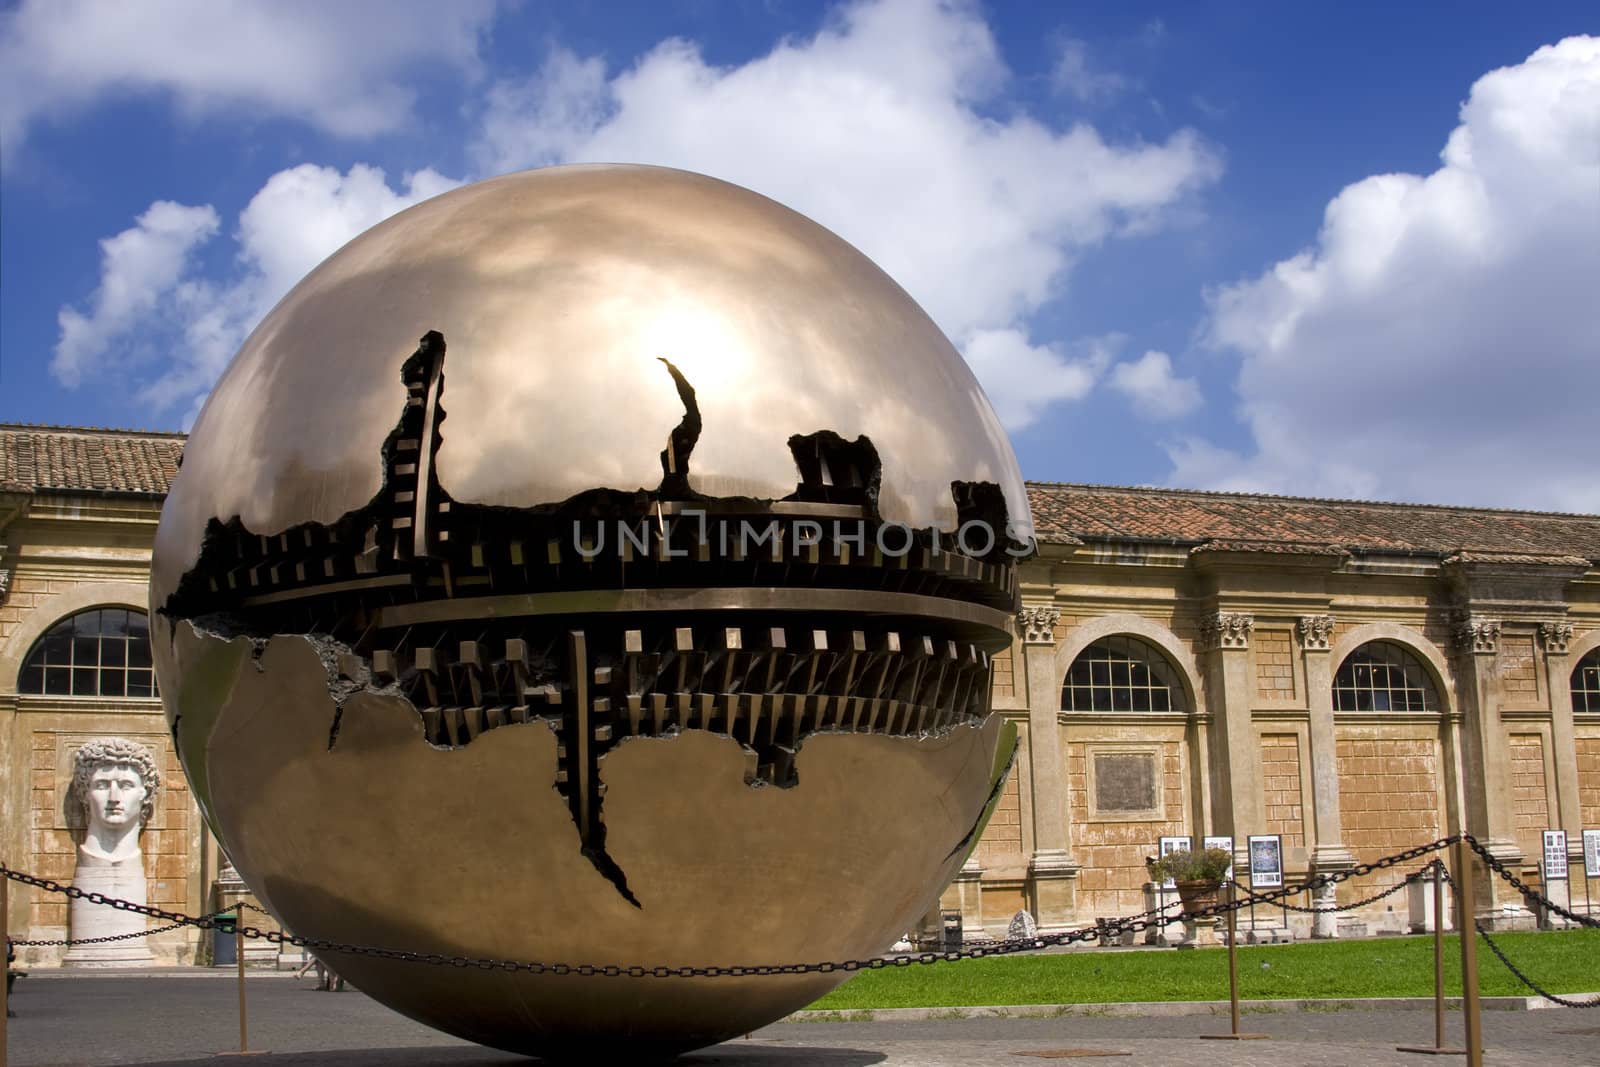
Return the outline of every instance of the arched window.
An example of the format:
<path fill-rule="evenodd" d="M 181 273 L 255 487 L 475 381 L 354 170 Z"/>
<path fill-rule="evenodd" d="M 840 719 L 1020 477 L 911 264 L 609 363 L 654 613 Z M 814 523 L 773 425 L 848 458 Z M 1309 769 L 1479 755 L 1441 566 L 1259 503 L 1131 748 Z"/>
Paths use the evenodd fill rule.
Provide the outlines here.
<path fill-rule="evenodd" d="M 1177 671 L 1157 648 L 1136 637 L 1117 634 L 1094 642 L 1078 655 L 1069 669 L 1062 691 L 1062 710 L 1082 712 L 1161 712 L 1186 710 L 1184 691 Z"/>
<path fill-rule="evenodd" d="M 1580 660 L 1571 677 L 1572 706 L 1574 711 L 1585 712 L 1600 712 L 1600 648 L 1596 648 L 1588 653 Z"/>
<path fill-rule="evenodd" d="M 1430 676 L 1420 659 L 1399 645 L 1375 640 L 1361 646 L 1343 661 L 1334 679 L 1333 692 L 1335 710 L 1343 712 L 1399 711 L 1404 712 L 1433 712 L 1439 710 L 1438 698 Z"/>
<path fill-rule="evenodd" d="M 20 693 L 68 696 L 133 697 L 149 698 L 158 695 L 153 671 L 147 618 L 143 612 L 122 608 L 95 608 L 75 614 L 55 624 L 32 646 L 17 681 Z"/>

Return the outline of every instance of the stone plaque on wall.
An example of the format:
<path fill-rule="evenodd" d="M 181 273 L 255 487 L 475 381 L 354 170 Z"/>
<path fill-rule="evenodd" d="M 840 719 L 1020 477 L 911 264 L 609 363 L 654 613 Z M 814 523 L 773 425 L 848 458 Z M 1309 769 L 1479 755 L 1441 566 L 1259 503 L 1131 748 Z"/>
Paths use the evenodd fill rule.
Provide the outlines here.
<path fill-rule="evenodd" d="M 1095 752 L 1092 757 L 1092 802 L 1095 815 L 1128 815 L 1152 812 L 1159 807 L 1156 754 L 1152 752 Z"/>

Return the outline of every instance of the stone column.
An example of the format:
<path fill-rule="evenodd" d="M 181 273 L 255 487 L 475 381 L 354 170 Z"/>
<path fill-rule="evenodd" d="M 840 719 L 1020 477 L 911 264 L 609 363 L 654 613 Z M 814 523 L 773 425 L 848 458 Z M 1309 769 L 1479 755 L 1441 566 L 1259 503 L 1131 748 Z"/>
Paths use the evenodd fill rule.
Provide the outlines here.
<path fill-rule="evenodd" d="M 1218 786 L 1212 793 L 1217 830 L 1234 836 L 1236 849 L 1243 855 L 1249 833 L 1264 833 L 1261 776 L 1260 743 L 1250 714 L 1255 685 L 1250 671 L 1249 642 L 1254 617 L 1246 614 L 1219 613 L 1201 619 L 1200 631 L 1209 702 L 1216 724 L 1211 732 Z"/>
<path fill-rule="evenodd" d="M 1567 831 L 1570 859 L 1576 861 L 1578 871 L 1582 871 L 1582 816 L 1580 808 L 1574 716 L 1570 686 L 1572 670 L 1568 650 L 1574 627 L 1569 621 L 1540 623 L 1539 633 L 1544 650 L 1548 689 L 1551 703 L 1551 737 L 1557 799 L 1556 825 Z"/>
<path fill-rule="evenodd" d="M 1309 757 L 1313 789 L 1311 866 L 1314 874 L 1345 870 L 1355 865 L 1355 857 L 1342 843 L 1332 685 L 1335 666 L 1331 660 L 1331 640 L 1334 622 L 1331 615 L 1309 615 L 1300 617 L 1295 628 L 1302 648 L 1309 714 Z M 1312 935 L 1315 939 L 1337 937 L 1336 915 L 1330 913 L 1314 916 Z M 1325 908 L 1336 900 L 1333 886 L 1318 895 L 1316 905 Z"/>
<path fill-rule="evenodd" d="M 1029 766 L 1032 778 L 1034 849 L 1028 869 L 1032 909 L 1041 932 L 1055 932 L 1067 928 L 1075 918 L 1075 886 L 1081 867 L 1071 855 L 1071 836 L 1067 801 L 1065 762 L 1061 751 L 1059 726 L 1060 688 L 1056 677 L 1054 628 L 1060 617 L 1059 609 L 1048 606 L 1028 606 L 1019 614 L 1019 628 L 1023 637 L 1029 723 Z"/>
<path fill-rule="evenodd" d="M 1509 748 L 1500 715 L 1501 693 L 1497 670 L 1500 621 L 1464 613 L 1457 616 L 1454 630 L 1458 704 L 1462 714 L 1461 742 L 1463 829 L 1477 838 L 1497 860 L 1510 865 L 1519 864 L 1525 857 L 1514 839 Z M 1508 921 L 1501 903 L 1521 905 L 1521 898 L 1499 877 L 1490 875 L 1480 882 L 1477 918 L 1493 929 L 1527 925 L 1526 919 Z"/>

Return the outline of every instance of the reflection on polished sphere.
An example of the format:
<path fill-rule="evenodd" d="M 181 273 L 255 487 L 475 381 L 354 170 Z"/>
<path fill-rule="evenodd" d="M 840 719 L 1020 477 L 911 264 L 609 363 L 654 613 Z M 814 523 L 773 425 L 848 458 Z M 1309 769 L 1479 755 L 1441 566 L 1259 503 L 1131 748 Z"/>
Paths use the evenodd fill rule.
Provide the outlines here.
<path fill-rule="evenodd" d="M 161 692 L 193 791 L 239 872 L 290 930 L 312 938 L 428 953 L 620 968 L 786 965 L 870 957 L 917 923 L 974 846 L 1015 751 L 1013 730 L 989 709 L 990 659 L 1009 645 L 1017 560 L 1032 541 L 1023 483 L 999 423 L 958 353 L 907 295 L 860 253 L 809 220 L 749 191 L 697 175 L 643 166 L 527 171 L 459 189 L 390 218 L 335 253 L 285 298 L 244 344 L 196 422 L 158 530 L 151 591 Z M 477 1042 L 530 1053 L 591 1051 L 608 1044 L 675 1052 L 748 1032 L 837 986 L 841 972 L 732 977 L 635 977 L 448 968 L 331 951 L 329 963 L 369 994 L 412 1017 Z"/>

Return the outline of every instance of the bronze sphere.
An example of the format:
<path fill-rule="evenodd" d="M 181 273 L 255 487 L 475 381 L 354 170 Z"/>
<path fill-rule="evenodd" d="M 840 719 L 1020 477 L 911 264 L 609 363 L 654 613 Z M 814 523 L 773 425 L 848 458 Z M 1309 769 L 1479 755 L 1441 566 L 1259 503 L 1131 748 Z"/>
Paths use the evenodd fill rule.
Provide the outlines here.
<path fill-rule="evenodd" d="M 323 955 L 357 986 L 400 1012 L 476 1042 L 534 1054 L 592 1051 L 609 1044 L 671 1053 L 741 1034 L 805 1005 L 844 979 L 842 971 L 711 977 L 628 976 L 627 968 L 783 965 L 856 959 L 882 951 L 925 914 L 975 843 L 1015 752 L 1014 730 L 989 708 L 990 658 L 1010 645 L 1016 562 L 1032 544 L 1026 496 L 1006 437 L 964 361 L 916 304 L 870 261 L 823 227 L 750 191 L 686 172 L 635 166 L 576 166 L 514 174 L 452 191 L 378 224 L 323 262 L 265 318 L 226 370 L 193 428 L 158 530 L 151 591 L 160 691 L 194 794 L 234 864 L 264 903 L 296 934 L 346 944 L 475 958 L 622 969 L 618 975 L 440 966 L 333 950 Z"/>

